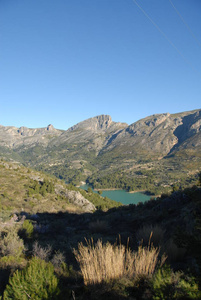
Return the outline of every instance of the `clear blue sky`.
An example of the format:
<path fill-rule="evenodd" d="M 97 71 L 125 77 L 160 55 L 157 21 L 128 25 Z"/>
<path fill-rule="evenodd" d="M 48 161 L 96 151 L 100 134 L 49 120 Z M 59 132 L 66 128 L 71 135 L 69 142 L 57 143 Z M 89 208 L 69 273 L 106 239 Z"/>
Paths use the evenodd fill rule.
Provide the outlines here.
<path fill-rule="evenodd" d="M 201 108 L 201 0 L 136 0 L 141 9 L 136 4 L 134 0 L 0 0 L 0 124 L 6 126 L 44 127 L 51 123 L 57 128 L 66 129 L 83 120 L 101 114 L 109 114 L 114 121 L 126 122 L 130 124 L 142 118 L 155 113 L 174 113 Z"/>

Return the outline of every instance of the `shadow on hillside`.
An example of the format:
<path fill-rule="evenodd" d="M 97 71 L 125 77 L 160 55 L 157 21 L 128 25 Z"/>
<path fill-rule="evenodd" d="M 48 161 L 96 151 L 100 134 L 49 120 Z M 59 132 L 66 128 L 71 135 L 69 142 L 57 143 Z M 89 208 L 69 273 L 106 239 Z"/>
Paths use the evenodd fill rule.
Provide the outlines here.
<path fill-rule="evenodd" d="M 19 220 L 25 215 L 26 219 L 31 220 L 34 226 L 34 233 L 32 239 L 28 242 L 30 252 L 32 249 L 32 245 L 36 239 L 42 247 L 47 247 L 47 245 L 51 245 L 53 250 L 65 253 L 67 264 L 77 265 L 73 253 L 73 249 L 78 247 L 78 243 L 82 242 L 86 245 L 89 240 L 93 239 L 94 244 L 98 239 L 102 239 L 103 243 L 110 242 L 111 244 L 120 243 L 126 245 L 127 247 L 129 239 L 129 246 L 133 249 L 137 249 L 138 245 L 137 241 L 135 237 L 135 232 L 145 223 L 155 223 L 162 219 L 161 213 L 153 213 L 158 201 L 150 201 L 143 204 L 123 206 L 121 207 L 111 209 L 106 212 L 99 210 L 93 213 L 71 213 L 67 212 L 49 213 L 38 213 L 33 215 L 23 212 L 19 215 Z"/>
<path fill-rule="evenodd" d="M 31 220 L 34 226 L 34 233 L 32 241 L 37 240 L 41 246 L 51 245 L 54 251 L 60 251 L 66 253 L 67 263 L 76 264 L 72 250 L 78 248 L 78 243 L 83 242 L 86 246 L 88 240 L 93 239 L 95 244 L 98 239 L 102 239 L 103 243 L 108 241 L 113 244 L 120 243 L 127 246 L 129 240 L 129 247 L 135 251 L 138 247 L 140 242 L 135 234 L 144 226 L 153 226 L 157 225 L 163 229 L 165 233 L 164 240 L 174 239 L 181 232 L 187 236 L 194 230 L 195 221 L 192 212 L 195 206 L 188 195 L 183 192 L 177 192 L 168 197 L 163 199 L 151 200 L 147 202 L 136 205 L 129 205 L 111 209 L 106 212 L 101 211 L 97 211 L 93 213 L 83 213 L 81 214 L 65 212 L 51 213 L 39 213 L 32 215 L 25 212 L 21 213 L 21 218 L 24 214 L 27 219 Z M 200 198 L 200 194 L 196 197 Z"/>

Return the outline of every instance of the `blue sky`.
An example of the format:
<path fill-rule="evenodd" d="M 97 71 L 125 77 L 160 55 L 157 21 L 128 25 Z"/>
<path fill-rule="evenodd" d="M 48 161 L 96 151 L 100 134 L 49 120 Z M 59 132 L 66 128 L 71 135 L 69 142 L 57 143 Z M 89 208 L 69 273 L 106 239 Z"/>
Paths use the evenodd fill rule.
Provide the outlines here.
<path fill-rule="evenodd" d="M 66 129 L 82 120 L 102 114 L 109 114 L 114 121 L 126 122 L 130 124 L 142 118 L 155 113 L 174 113 L 201 108 L 201 0 L 136 0 L 141 7 L 137 6 L 135 0 L 0 0 L 0 124 L 6 126 L 44 127 L 51 123 L 57 128 Z"/>

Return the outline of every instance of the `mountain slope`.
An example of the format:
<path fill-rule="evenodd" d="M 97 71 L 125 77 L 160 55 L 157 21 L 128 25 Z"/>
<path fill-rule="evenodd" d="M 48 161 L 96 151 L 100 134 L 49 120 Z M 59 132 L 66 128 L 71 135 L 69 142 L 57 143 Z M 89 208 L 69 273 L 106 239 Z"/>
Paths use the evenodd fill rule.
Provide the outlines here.
<path fill-rule="evenodd" d="M 55 177 L 27 168 L 19 164 L 8 162 L 1 160 L 0 163 L 0 220 L 5 215 L 10 215 L 13 213 L 18 213 L 22 212 L 31 214 L 42 213 L 49 213 L 68 212 L 70 213 L 75 212 L 77 213 L 92 212 L 96 211 L 96 208 L 106 209 L 120 206 L 121 204 L 106 198 L 101 197 L 100 195 L 84 191 L 73 186 L 64 184 L 64 181 L 60 180 Z"/>
<path fill-rule="evenodd" d="M 45 128 L 31 129 L 26 127 L 22 127 L 18 128 L 11 126 L 3 127 L 5 126 L 0 126 L 0 145 L 3 146 L 8 147 L 12 149 L 16 149 L 21 146 L 29 146 L 29 147 L 36 144 L 42 144 L 46 145 L 49 141 L 52 138 L 58 136 L 63 132 L 54 128 L 53 125 L 49 125 Z"/>
<path fill-rule="evenodd" d="M 178 182 L 179 173 L 183 177 L 188 177 L 188 170 L 196 174 L 201 166 L 201 157 L 200 153 L 201 137 L 201 109 L 197 110 L 175 114 L 164 113 L 150 116 L 140 120 L 130 125 L 123 123 L 113 122 L 110 116 L 106 115 L 101 115 L 84 121 L 79 123 L 65 131 L 57 130 L 51 124 L 46 128 L 35 129 L 7 127 L 0 126 L 0 140 L 1 152 L 3 157 L 23 161 L 26 165 L 44 170 L 53 174 L 70 182 L 77 183 L 90 177 L 94 179 L 119 172 L 131 179 L 150 177 L 149 170 L 153 176 L 163 177 L 165 171 L 172 181 Z M 155 185 L 158 186 L 164 181 L 157 180 Z M 175 176 L 178 178 L 174 180 L 173 172 L 176 170 Z"/>
<path fill-rule="evenodd" d="M 104 151 L 114 148 L 119 147 L 123 150 L 127 145 L 135 155 L 140 155 L 139 151 L 146 151 L 148 156 L 156 157 L 159 155 L 164 156 L 180 146 L 184 142 L 188 143 L 188 139 L 194 137 L 195 140 L 201 140 L 198 134 L 201 130 L 201 110 L 196 111 L 183 113 L 175 115 L 165 114 L 154 115 L 141 120 L 132 124 L 126 128 L 120 133 L 112 141 Z"/>

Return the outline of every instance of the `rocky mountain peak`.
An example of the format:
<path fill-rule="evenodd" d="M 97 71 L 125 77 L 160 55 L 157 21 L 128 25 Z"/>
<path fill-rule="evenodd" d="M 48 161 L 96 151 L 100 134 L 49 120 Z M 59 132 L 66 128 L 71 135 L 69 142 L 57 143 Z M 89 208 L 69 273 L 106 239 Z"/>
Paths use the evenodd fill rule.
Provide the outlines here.
<path fill-rule="evenodd" d="M 28 135 L 29 131 L 30 131 L 27 127 L 24 126 L 20 127 L 17 131 L 20 135 L 24 136 Z"/>
<path fill-rule="evenodd" d="M 96 132 L 97 131 L 102 131 L 106 130 L 114 123 L 112 120 L 111 116 L 107 115 L 100 115 L 95 117 L 94 117 L 83 121 L 70 128 L 71 132 L 73 130 L 82 129 Z"/>
<path fill-rule="evenodd" d="M 108 129 L 113 122 L 111 116 L 107 115 L 100 115 L 98 116 L 97 116 L 93 119 L 97 119 L 97 129 Z"/>
<path fill-rule="evenodd" d="M 55 129 L 53 125 L 51 124 L 50 123 L 47 127 L 47 131 L 54 131 Z"/>
<path fill-rule="evenodd" d="M 126 130 L 128 132 L 133 135 L 138 136 L 144 135 L 148 135 L 160 125 L 165 122 L 169 119 L 170 115 L 169 113 L 166 113 L 162 114 L 156 114 L 149 116 L 134 123 L 129 126 Z"/>

